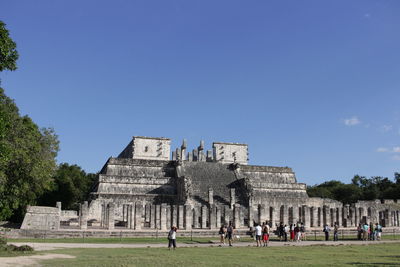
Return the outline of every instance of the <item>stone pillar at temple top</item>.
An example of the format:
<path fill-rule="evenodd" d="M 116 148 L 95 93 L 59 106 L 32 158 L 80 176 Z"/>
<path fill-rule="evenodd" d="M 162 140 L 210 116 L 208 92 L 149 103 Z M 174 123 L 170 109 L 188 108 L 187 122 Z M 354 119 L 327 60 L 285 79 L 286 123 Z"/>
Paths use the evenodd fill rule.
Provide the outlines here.
<path fill-rule="evenodd" d="M 187 143 L 186 139 L 183 139 L 183 141 L 181 147 L 181 159 L 182 161 L 186 160 L 186 155 Z"/>

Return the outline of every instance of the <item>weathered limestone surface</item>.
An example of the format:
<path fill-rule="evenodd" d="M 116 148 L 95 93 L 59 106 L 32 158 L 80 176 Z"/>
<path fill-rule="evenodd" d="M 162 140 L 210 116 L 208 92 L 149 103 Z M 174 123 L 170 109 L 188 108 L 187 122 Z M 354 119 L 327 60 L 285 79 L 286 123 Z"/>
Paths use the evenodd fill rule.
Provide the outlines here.
<path fill-rule="evenodd" d="M 58 207 L 54 207 L 32 206 L 28 206 L 27 211 L 20 229 L 31 230 L 58 230 L 60 225 L 60 211 Z"/>
<path fill-rule="evenodd" d="M 62 203 L 57 203 L 57 207 L 29 207 L 21 229 L 60 229 L 60 220 L 63 227 L 76 227 L 86 231 L 88 228 L 113 229 L 125 229 L 134 231 L 159 230 L 166 231 L 172 226 L 177 226 L 181 230 L 204 229 L 216 229 L 222 225 L 231 223 L 237 228 L 250 228 L 256 223 L 268 222 L 274 227 L 280 224 L 304 223 L 305 227 L 321 227 L 325 224 L 332 225 L 337 222 L 341 227 L 354 227 L 361 223 L 379 222 L 384 226 L 399 226 L 400 201 L 396 200 L 359 201 L 348 205 L 329 199 L 309 197 L 306 192 L 306 185 L 297 181 L 294 171 L 288 167 L 280 167 L 248 165 L 248 148 L 246 144 L 214 142 L 210 151 L 206 149 L 203 141 L 192 150 L 188 150 L 187 141 L 183 141 L 181 146 L 174 150 L 171 157 L 170 139 L 164 138 L 134 137 L 118 157 L 109 158 L 99 173 L 97 182 L 88 202 L 82 204 L 79 214 L 75 211 L 62 211 Z"/>

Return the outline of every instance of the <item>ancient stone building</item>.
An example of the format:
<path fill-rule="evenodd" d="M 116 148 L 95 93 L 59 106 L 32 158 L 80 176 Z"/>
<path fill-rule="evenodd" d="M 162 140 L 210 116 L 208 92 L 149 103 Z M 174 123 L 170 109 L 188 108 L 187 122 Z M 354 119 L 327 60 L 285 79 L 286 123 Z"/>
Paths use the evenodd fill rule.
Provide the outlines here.
<path fill-rule="evenodd" d="M 362 222 L 379 222 L 385 226 L 399 226 L 400 203 L 396 200 L 360 201 L 351 205 L 344 205 L 336 200 L 308 197 L 305 184 L 297 182 L 295 174 L 291 168 L 284 167 L 257 166 L 248 164 L 248 148 L 245 144 L 214 142 L 211 150 L 205 150 L 203 141 L 197 148 L 188 151 L 185 139 L 182 145 L 171 153 L 170 148 L 170 139 L 135 136 L 119 156 L 109 158 L 100 172 L 97 183 L 90 200 L 82 204 L 79 213 L 74 217 L 72 211 L 62 211 L 59 204 L 59 219 L 64 226 L 75 222 L 82 229 L 89 227 L 108 229 L 118 228 L 137 230 L 156 229 L 165 230 L 174 225 L 183 230 L 200 229 L 216 229 L 222 224 L 233 223 L 236 228 L 248 228 L 257 223 L 268 221 L 274 226 L 281 222 L 285 224 L 303 222 L 307 228 L 312 227 L 321 227 L 325 224 L 333 225 L 336 221 L 342 227 L 353 227 Z M 29 229 L 28 224 L 24 222 L 25 229 Z"/>

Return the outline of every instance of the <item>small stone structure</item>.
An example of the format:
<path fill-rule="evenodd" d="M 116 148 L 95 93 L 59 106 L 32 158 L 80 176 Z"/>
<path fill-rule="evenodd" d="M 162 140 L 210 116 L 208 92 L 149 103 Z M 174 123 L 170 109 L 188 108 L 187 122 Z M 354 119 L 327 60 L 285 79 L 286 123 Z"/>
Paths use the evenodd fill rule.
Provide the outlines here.
<path fill-rule="evenodd" d="M 34 230 L 59 230 L 60 226 L 60 209 L 57 207 L 30 206 L 29 206 L 28 205 L 26 214 L 22 226 L 21 224 L 21 229 Z"/>
<path fill-rule="evenodd" d="M 172 160 L 170 156 L 170 139 L 135 136 L 119 156 L 109 158 L 100 172 L 97 183 L 89 201 L 81 204 L 79 214 L 61 210 L 61 203 L 57 204 L 58 208 L 40 207 L 29 207 L 21 229 L 42 229 L 50 223 L 42 223 L 45 217 L 43 211 L 55 211 L 50 216 L 56 230 L 61 221 L 61 228 L 97 229 L 114 230 L 115 228 L 136 231 L 142 231 L 154 229 L 165 230 L 174 225 L 183 230 L 206 229 L 215 229 L 230 222 L 237 228 L 247 229 L 257 223 L 268 221 L 274 226 L 280 223 L 289 224 L 299 222 L 303 222 L 307 228 L 314 227 L 322 228 L 325 224 L 332 225 L 336 222 L 342 227 L 354 227 L 363 222 L 378 222 L 385 226 L 399 226 L 400 202 L 396 200 L 359 201 L 350 205 L 345 205 L 341 202 L 329 199 L 308 197 L 305 184 L 298 183 L 292 168 L 284 167 L 256 166 L 248 164 L 248 148 L 246 144 L 214 142 L 211 150 L 204 152 L 204 142 L 191 151 L 187 151 L 187 143 L 185 139 L 181 146 L 172 152 Z"/>

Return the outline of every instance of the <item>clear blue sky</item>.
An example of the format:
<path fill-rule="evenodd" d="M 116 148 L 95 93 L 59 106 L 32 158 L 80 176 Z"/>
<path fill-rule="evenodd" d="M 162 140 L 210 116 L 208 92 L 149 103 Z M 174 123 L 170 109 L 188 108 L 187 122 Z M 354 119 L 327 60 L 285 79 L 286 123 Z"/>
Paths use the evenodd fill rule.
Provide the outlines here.
<path fill-rule="evenodd" d="M 202 138 L 210 149 L 212 141 L 240 142 L 249 144 L 250 164 L 293 167 L 299 181 L 312 184 L 334 179 L 349 183 L 354 174 L 392 177 L 395 171 L 400 171 L 400 1 L 319 1 L 185 1 L 30 1 L 1 0 L 0 17 L 6 24 L 18 46 L 20 57 L 18 71 L 1 73 L 2 86 L 18 105 L 22 114 L 28 114 L 41 127 L 54 127 L 62 145 L 57 161 L 80 165 L 88 172 L 98 172 L 109 156 L 117 156 L 134 135 L 170 137 L 174 148 L 186 137 L 190 148 L 196 147 Z"/>

